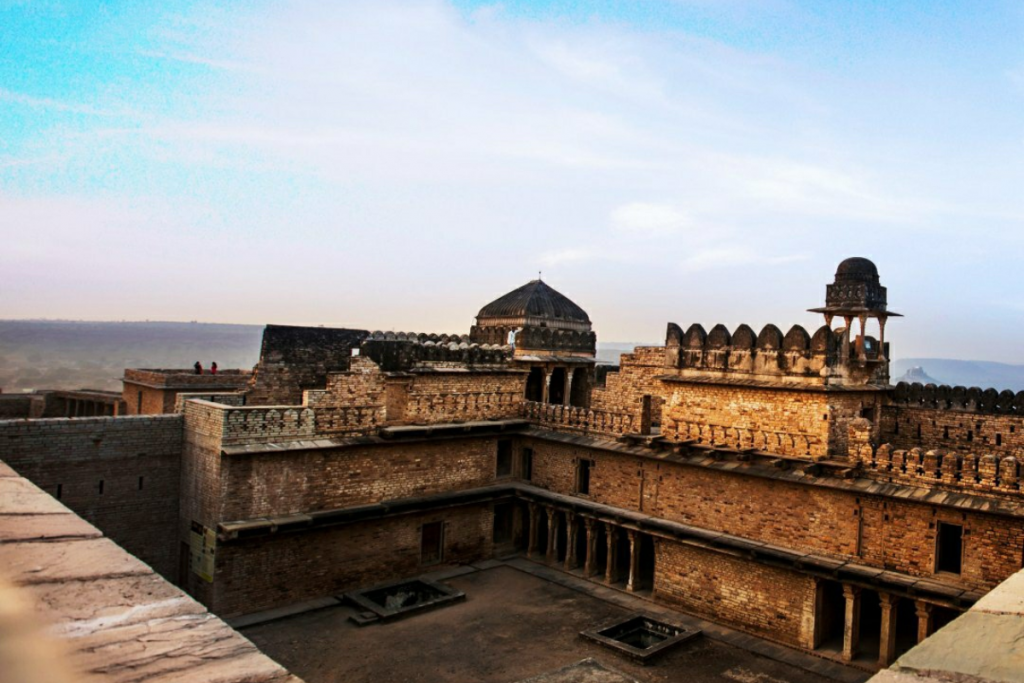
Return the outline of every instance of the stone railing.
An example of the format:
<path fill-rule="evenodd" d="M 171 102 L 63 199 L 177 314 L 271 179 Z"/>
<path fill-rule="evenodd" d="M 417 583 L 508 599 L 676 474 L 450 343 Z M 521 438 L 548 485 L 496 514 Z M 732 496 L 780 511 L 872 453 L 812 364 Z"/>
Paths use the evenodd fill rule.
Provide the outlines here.
<path fill-rule="evenodd" d="M 542 426 L 560 431 L 566 431 L 617 436 L 638 432 L 640 423 L 639 417 L 625 413 L 550 404 L 528 401 L 523 401 L 521 411 L 522 417 L 536 422 Z"/>
<path fill-rule="evenodd" d="M 405 412 L 405 419 L 414 422 L 428 421 L 433 422 L 446 422 L 458 420 L 476 420 L 505 419 L 517 417 L 520 413 L 519 405 L 522 401 L 518 387 L 515 392 L 475 392 L 421 395 L 414 394 L 409 397 Z"/>
<path fill-rule="evenodd" d="M 750 448 L 775 454 L 819 459 L 827 457 L 827 444 L 818 435 L 796 432 L 749 428 L 715 424 L 667 419 L 662 427 L 662 435 L 672 441 L 691 441 L 701 444 L 716 446 L 722 446 L 739 450 Z"/>
<path fill-rule="evenodd" d="M 1020 458 L 1011 455 L 1002 457 L 991 454 L 977 455 L 916 448 L 907 450 L 891 448 L 887 443 L 875 449 L 862 445 L 858 450 L 859 460 L 867 473 L 883 477 L 888 481 L 916 486 L 945 486 L 961 490 L 985 493 L 1017 494 L 1021 492 L 1022 463 Z"/>
<path fill-rule="evenodd" d="M 311 439 L 316 437 L 315 410 L 299 406 L 279 406 L 233 407 L 224 406 L 224 427 L 222 441 L 223 445 L 232 445 L 256 443 L 278 440 Z"/>

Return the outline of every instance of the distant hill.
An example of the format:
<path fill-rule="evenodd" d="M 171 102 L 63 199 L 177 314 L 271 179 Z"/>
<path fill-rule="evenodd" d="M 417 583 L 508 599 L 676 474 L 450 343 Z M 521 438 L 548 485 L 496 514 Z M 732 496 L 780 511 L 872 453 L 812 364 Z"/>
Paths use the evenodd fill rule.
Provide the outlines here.
<path fill-rule="evenodd" d="M 251 368 L 258 360 L 263 326 L 165 322 L 0 321 L 0 387 L 6 393 L 43 389 L 67 389 L 88 388 L 120 391 L 120 378 L 125 367 L 152 367 L 189 368 L 199 359 L 206 367 L 215 360 L 220 368 Z"/>
<path fill-rule="evenodd" d="M 901 376 L 892 380 L 892 383 L 906 382 L 909 383 L 919 383 L 923 385 L 931 384 L 940 385 L 946 383 L 932 377 L 920 366 L 914 366 Z"/>
<path fill-rule="evenodd" d="M 894 361 L 891 377 L 900 378 L 917 368 L 927 376 L 940 378 L 940 381 L 931 380 L 937 384 L 946 384 L 952 386 L 979 387 L 983 389 L 994 388 L 1001 391 L 1007 389 L 1018 391 L 1024 390 L 1024 366 L 994 362 L 927 358 L 909 358 Z"/>

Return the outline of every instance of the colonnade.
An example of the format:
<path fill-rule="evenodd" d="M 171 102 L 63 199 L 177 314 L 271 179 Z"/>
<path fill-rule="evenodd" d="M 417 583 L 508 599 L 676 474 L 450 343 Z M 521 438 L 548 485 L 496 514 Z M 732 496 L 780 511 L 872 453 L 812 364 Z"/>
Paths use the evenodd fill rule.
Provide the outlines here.
<path fill-rule="evenodd" d="M 581 570 L 585 578 L 597 577 L 609 585 L 624 582 L 626 590 L 632 592 L 653 588 L 655 554 L 653 537 L 636 530 L 588 515 L 531 502 L 528 506 L 526 553 L 528 558 L 541 559 L 552 565 L 561 565 L 565 571 Z"/>
<path fill-rule="evenodd" d="M 543 403 L 579 407 L 586 407 L 589 390 L 588 381 L 589 373 L 586 367 L 557 365 L 547 366 L 534 365 L 531 369 L 531 375 L 527 382 L 527 400 Z M 574 382 L 578 393 L 574 401 L 573 394 Z"/>
<path fill-rule="evenodd" d="M 115 404 L 99 401 L 85 399 L 69 398 L 64 398 L 64 417 L 110 416 L 114 416 L 118 414 Z"/>
<path fill-rule="evenodd" d="M 937 617 L 941 614 L 944 618 L 944 623 L 958 614 L 957 610 L 921 600 L 896 595 L 882 591 L 869 590 L 853 584 L 838 584 L 817 579 L 814 648 L 821 648 L 828 636 L 825 632 L 829 622 L 828 610 L 836 607 L 830 604 L 823 589 L 826 584 L 832 584 L 833 590 L 840 585 L 842 597 L 842 639 L 841 656 L 844 661 L 851 662 L 865 655 L 872 656 L 877 629 L 878 666 L 885 667 L 890 666 L 901 653 L 931 635 L 937 628 Z M 877 607 L 868 602 L 878 600 Z M 869 640 L 871 646 L 862 648 Z"/>

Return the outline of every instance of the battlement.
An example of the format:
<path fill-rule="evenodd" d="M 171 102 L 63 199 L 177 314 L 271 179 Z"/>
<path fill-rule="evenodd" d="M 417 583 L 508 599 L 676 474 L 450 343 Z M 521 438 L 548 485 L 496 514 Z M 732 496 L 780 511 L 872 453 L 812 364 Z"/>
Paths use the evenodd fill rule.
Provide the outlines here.
<path fill-rule="evenodd" d="M 1024 415 L 1024 391 L 1015 393 L 1009 390 L 999 391 L 993 388 L 983 390 L 977 387 L 966 388 L 962 386 L 955 386 L 898 382 L 892 396 L 893 403 L 909 407 L 975 412 L 979 413 Z"/>
<path fill-rule="evenodd" d="M 758 334 L 747 324 L 740 324 L 733 333 L 720 323 L 707 332 L 700 324 L 693 324 L 685 331 L 676 323 L 668 323 L 666 335 L 666 363 L 669 367 L 693 371 L 736 374 L 774 378 L 824 378 L 829 383 L 862 384 L 879 384 L 888 382 L 888 355 L 873 337 L 863 337 L 852 343 L 845 328 L 835 330 L 823 325 L 812 335 L 800 325 L 793 325 L 785 335 L 776 325 L 768 324 Z"/>
<path fill-rule="evenodd" d="M 372 333 L 360 346 L 360 354 L 373 360 L 384 372 L 397 372 L 408 371 L 419 366 L 443 364 L 456 364 L 468 366 L 504 366 L 512 359 L 512 347 L 470 342 L 470 335 L 458 335 L 391 332 L 377 332 Z"/>
<path fill-rule="evenodd" d="M 592 355 L 596 354 L 596 334 L 591 331 L 562 329 L 528 325 L 521 328 L 508 326 L 473 326 L 469 336 L 473 342 L 492 344 L 505 344 L 511 331 L 518 330 L 515 339 L 516 349 L 555 351 L 571 352 Z"/>

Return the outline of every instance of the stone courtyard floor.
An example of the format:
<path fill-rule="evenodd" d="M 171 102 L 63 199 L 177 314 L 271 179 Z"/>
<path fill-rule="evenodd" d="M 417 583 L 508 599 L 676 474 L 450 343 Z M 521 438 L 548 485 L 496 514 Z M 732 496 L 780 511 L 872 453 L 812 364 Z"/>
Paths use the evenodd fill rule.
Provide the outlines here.
<path fill-rule="evenodd" d="M 342 681 L 470 683 L 509 683 L 547 674 L 543 681 L 599 681 L 773 683 L 823 683 L 840 680 L 844 683 L 866 679 L 866 675 L 833 665 L 815 668 L 826 675 L 798 666 L 809 656 L 793 651 L 788 663 L 785 648 L 770 647 L 783 654 L 771 659 L 705 635 L 688 642 L 645 668 L 579 637 L 578 633 L 636 611 L 513 567 L 504 565 L 444 579 L 447 584 L 466 592 L 466 601 L 398 621 L 358 627 L 347 620 L 354 610 L 346 606 L 334 606 L 245 628 L 241 631 L 263 651 L 308 683 L 333 683 Z M 585 659 L 594 660 L 579 667 L 571 667 Z"/>

